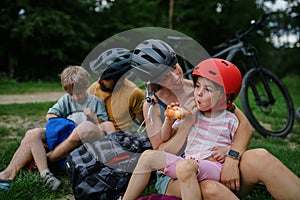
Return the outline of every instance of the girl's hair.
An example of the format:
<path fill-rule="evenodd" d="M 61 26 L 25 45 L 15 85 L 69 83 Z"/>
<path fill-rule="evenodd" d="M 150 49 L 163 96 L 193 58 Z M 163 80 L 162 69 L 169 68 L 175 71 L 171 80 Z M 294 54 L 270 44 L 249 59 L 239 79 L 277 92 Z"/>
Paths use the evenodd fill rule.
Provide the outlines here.
<path fill-rule="evenodd" d="M 90 76 L 88 72 L 83 68 L 79 66 L 70 66 L 66 68 L 65 68 L 61 74 L 60 73 L 61 83 L 63 88 L 65 92 L 72 93 L 73 91 L 74 90 L 87 90 L 90 84 Z"/>
<path fill-rule="evenodd" d="M 217 88 L 221 91 L 224 91 L 224 88 L 220 85 L 213 81 L 204 77 L 206 79 L 212 82 L 216 88 Z M 194 88 L 196 85 L 197 81 L 199 77 L 200 77 L 202 76 L 194 75 L 192 77 Z"/>

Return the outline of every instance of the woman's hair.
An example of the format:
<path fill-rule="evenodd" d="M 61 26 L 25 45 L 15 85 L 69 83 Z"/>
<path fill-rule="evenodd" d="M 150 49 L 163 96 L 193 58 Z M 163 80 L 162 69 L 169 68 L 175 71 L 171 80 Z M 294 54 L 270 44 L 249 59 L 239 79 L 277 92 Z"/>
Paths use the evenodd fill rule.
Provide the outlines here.
<path fill-rule="evenodd" d="M 150 86 L 151 90 L 151 94 L 153 94 L 160 90 L 162 87 L 162 86 L 156 83 L 151 83 Z"/>
<path fill-rule="evenodd" d="M 90 76 L 88 72 L 83 68 L 79 66 L 70 66 L 66 68 L 65 68 L 61 74 L 60 73 L 61 83 L 63 88 L 66 92 L 71 93 L 74 91 L 72 90 L 87 90 L 90 84 Z"/>

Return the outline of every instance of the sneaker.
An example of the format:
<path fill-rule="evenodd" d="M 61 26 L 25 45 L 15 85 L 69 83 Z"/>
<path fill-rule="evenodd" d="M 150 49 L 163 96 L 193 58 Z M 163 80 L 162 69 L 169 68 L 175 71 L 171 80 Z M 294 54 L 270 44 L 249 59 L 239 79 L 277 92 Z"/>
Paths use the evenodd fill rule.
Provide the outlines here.
<path fill-rule="evenodd" d="M 45 173 L 42 177 L 44 178 L 45 184 L 45 185 L 49 186 L 51 190 L 55 190 L 61 185 L 61 181 L 56 178 L 51 172 L 49 172 Z"/>

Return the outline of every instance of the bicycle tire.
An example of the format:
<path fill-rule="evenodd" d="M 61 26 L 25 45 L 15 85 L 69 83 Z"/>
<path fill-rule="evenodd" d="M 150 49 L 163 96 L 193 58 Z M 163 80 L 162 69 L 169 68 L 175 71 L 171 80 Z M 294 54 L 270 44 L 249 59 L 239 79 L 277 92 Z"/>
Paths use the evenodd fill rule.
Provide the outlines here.
<path fill-rule="evenodd" d="M 295 112 L 295 116 L 297 121 L 300 123 L 300 107 L 298 107 Z"/>
<path fill-rule="evenodd" d="M 293 126 L 295 116 L 294 113 L 293 103 L 290 95 L 287 89 L 281 80 L 274 74 L 270 71 L 264 68 L 253 68 L 247 72 L 244 77 L 240 97 L 241 102 L 244 112 L 251 124 L 255 129 L 259 133 L 264 136 L 269 136 L 284 137 L 289 134 Z M 276 101 L 273 105 L 257 105 L 254 97 L 253 90 L 250 88 L 253 83 L 258 92 L 260 97 L 267 99 L 267 95 L 261 79 L 259 75 L 263 75 L 269 85 L 273 95 Z"/>

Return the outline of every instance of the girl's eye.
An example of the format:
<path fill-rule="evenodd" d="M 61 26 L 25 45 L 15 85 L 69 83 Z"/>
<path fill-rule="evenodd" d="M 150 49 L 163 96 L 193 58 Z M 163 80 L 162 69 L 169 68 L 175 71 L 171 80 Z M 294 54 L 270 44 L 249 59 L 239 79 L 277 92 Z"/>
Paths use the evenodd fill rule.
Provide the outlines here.
<path fill-rule="evenodd" d="M 209 88 L 204 89 L 208 92 L 212 92 L 213 91 Z"/>

